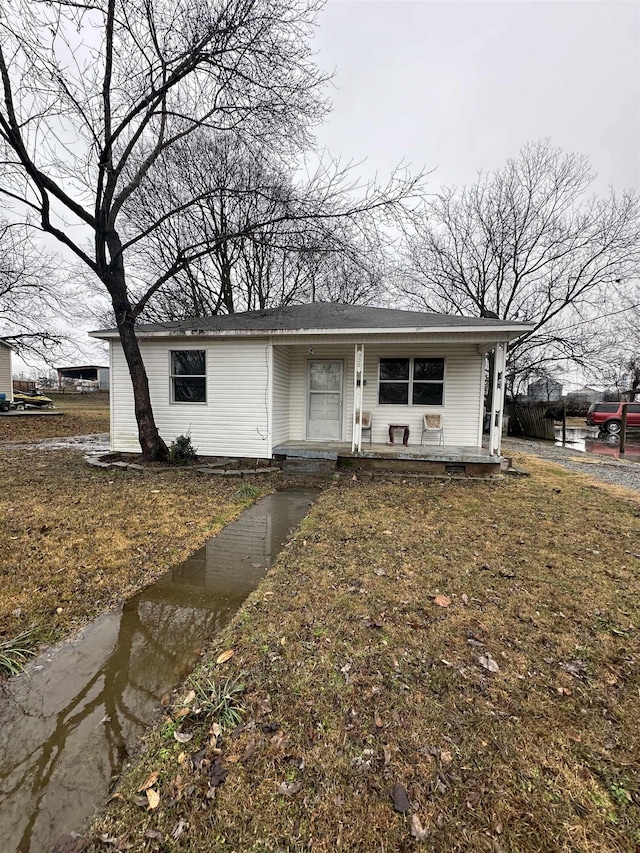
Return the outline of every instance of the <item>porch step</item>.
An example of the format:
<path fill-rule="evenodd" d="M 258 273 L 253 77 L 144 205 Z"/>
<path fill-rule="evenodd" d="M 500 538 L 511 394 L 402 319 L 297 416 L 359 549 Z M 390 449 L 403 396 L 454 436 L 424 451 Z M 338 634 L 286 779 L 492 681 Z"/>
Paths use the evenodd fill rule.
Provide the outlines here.
<path fill-rule="evenodd" d="M 319 458 L 296 456 L 288 456 L 284 458 L 282 469 L 287 472 L 293 472 L 331 475 L 335 472 L 337 464 L 337 455 L 334 459 L 326 458 Z"/>

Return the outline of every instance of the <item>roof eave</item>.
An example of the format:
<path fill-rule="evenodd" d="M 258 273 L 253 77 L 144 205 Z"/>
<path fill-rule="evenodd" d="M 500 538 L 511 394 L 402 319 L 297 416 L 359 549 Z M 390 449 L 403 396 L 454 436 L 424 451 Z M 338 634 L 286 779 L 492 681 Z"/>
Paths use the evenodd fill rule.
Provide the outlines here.
<path fill-rule="evenodd" d="M 138 339 L 161 338 L 220 338 L 243 337 L 291 337 L 311 335 L 338 336 L 364 336 L 392 334 L 468 334 L 495 335 L 495 341 L 510 340 L 535 329 L 535 325 L 527 323 L 516 323 L 485 326 L 469 326 L 465 325 L 416 327 L 352 328 L 336 328 L 322 329 L 312 328 L 280 330 L 276 329 L 214 330 L 200 330 L 196 329 L 180 330 L 163 329 L 159 330 L 141 330 L 137 332 Z M 119 335 L 116 329 L 91 331 L 87 334 L 92 337 L 105 340 L 117 339 Z"/>

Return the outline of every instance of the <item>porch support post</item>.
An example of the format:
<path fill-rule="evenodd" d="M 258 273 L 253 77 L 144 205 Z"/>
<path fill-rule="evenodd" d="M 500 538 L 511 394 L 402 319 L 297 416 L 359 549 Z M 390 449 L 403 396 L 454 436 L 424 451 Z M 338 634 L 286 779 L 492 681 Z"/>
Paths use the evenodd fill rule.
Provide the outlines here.
<path fill-rule="evenodd" d="M 494 361 L 493 384 L 492 403 L 490 427 L 490 456 L 500 455 L 503 419 L 505 388 L 506 343 L 497 341 L 494 351 Z"/>
<path fill-rule="evenodd" d="M 354 355 L 354 374 L 353 413 L 352 436 L 352 452 L 356 451 L 360 454 L 362 446 L 362 409 L 363 387 L 364 359 L 364 344 L 356 344 Z"/>

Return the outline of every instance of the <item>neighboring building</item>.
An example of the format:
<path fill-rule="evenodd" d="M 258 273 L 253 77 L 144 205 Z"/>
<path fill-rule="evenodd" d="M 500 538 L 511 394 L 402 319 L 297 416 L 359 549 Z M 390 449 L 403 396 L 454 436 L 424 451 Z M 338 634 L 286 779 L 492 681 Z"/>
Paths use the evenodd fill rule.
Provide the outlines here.
<path fill-rule="evenodd" d="M 583 387 L 567 394 L 567 403 L 586 403 L 590 404 L 601 400 L 603 396 L 603 391 L 587 386 L 583 386 Z"/>
<path fill-rule="evenodd" d="M 531 402 L 547 402 L 562 400 L 563 390 L 563 385 L 550 377 L 546 377 L 530 383 L 527 389 L 527 399 Z"/>
<path fill-rule="evenodd" d="M 58 386 L 61 390 L 64 387 L 73 386 L 83 388 L 90 390 L 109 391 L 109 367 L 99 366 L 79 366 L 71 367 L 57 368 L 58 380 Z"/>
<path fill-rule="evenodd" d="M 0 339 L 0 394 L 6 394 L 6 400 L 13 401 L 12 367 L 12 348 Z"/>
<path fill-rule="evenodd" d="M 357 411 L 371 412 L 373 444 L 388 442 L 390 424 L 410 425 L 413 443 L 419 443 L 424 413 L 441 414 L 446 445 L 481 448 L 486 353 L 496 348 L 499 382 L 492 414 L 491 453 L 499 454 L 504 386 L 506 343 L 531 329 L 531 324 L 329 303 L 316 303 L 275 309 L 138 326 L 136 330 L 148 377 L 155 420 L 166 443 L 188 432 L 199 455 L 268 458 L 285 442 L 351 442 L 353 449 L 361 449 Z M 132 385 L 116 329 L 90 333 L 110 343 L 112 450 L 139 452 Z"/>

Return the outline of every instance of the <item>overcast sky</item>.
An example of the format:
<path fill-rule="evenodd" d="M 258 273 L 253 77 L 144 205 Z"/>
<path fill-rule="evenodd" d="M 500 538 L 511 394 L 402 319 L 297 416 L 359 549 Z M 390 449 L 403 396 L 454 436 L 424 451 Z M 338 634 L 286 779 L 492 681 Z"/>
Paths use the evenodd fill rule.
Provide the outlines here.
<path fill-rule="evenodd" d="M 329 92 L 334 108 L 317 135 L 319 144 L 344 160 L 366 161 L 359 170 L 368 177 L 377 172 L 382 180 L 401 159 L 411 164 L 414 171 L 435 169 L 428 186 L 435 192 L 443 185 L 472 182 L 479 171 L 498 168 L 527 142 L 550 138 L 554 146 L 588 155 L 598 176 L 594 190 L 606 194 L 608 187 L 640 189 L 640 3 L 636 0 L 544 0 L 489 2 L 481 0 L 329 0 L 320 17 L 315 46 L 320 67 L 335 74 Z M 81 344 L 90 356 L 90 347 L 83 334 Z"/>
<path fill-rule="evenodd" d="M 483 0 L 330 0 L 321 15 L 316 42 L 320 67 L 335 71 L 332 90 L 333 111 L 318 135 L 320 144 L 346 159 L 367 159 L 366 171 L 386 173 L 403 157 L 417 170 L 438 168 L 428 181 L 435 191 L 442 185 L 471 182 L 479 170 L 492 170 L 517 153 L 524 143 L 549 137 L 555 147 L 587 154 L 598 176 L 596 191 L 606 193 L 608 187 L 640 189 L 640 3 L 635 0 L 553 0 L 487 2 Z"/>

